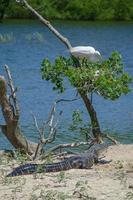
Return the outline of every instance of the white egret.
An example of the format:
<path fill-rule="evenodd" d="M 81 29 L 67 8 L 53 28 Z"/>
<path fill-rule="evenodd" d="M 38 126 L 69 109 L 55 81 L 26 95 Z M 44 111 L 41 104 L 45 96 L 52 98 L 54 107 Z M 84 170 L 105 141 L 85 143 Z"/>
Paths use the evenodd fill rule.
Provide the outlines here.
<path fill-rule="evenodd" d="M 74 57 L 79 58 L 85 58 L 92 62 L 96 62 L 101 61 L 101 56 L 100 52 L 95 50 L 93 47 L 89 46 L 78 46 L 76 47 L 72 47 L 70 50 L 70 52 Z"/>

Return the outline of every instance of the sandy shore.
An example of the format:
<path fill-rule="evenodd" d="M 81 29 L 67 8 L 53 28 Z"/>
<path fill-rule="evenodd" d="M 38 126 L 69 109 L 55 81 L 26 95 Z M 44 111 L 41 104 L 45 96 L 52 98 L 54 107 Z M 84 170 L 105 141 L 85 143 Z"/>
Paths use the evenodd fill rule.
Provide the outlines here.
<path fill-rule="evenodd" d="M 5 178 L 5 174 L 11 171 L 13 166 L 17 165 L 15 160 L 10 159 L 6 156 L 0 155 L 0 200 L 14 200 L 12 199 L 21 200 L 42 200 L 40 199 L 49 200 L 63 200 L 67 199 L 76 200 L 80 199 L 87 200 L 133 200 L 133 145 L 118 145 L 109 147 L 107 151 L 104 153 L 106 161 L 112 159 L 112 163 L 101 165 L 96 165 L 92 167 L 92 169 L 87 170 L 73 169 L 68 171 L 55 173 L 31 175 L 11 178 Z"/>

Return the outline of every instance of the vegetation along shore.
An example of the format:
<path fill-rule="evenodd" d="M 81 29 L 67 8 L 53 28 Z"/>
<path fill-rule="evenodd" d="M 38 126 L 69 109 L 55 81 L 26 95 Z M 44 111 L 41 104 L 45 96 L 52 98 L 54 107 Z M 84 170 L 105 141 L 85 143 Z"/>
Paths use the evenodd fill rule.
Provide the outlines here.
<path fill-rule="evenodd" d="M 81 0 L 31 0 L 28 2 L 33 4 L 32 5 L 42 16 L 47 18 L 50 19 L 57 19 L 88 20 L 124 20 L 128 21 L 129 20 L 133 20 L 133 1 L 131 0 Z M 0 12 L 1 18 L 5 12 L 5 17 L 12 18 L 33 18 L 33 15 L 25 9 L 18 5 L 15 1 L 11 0 L 0 0 Z"/>

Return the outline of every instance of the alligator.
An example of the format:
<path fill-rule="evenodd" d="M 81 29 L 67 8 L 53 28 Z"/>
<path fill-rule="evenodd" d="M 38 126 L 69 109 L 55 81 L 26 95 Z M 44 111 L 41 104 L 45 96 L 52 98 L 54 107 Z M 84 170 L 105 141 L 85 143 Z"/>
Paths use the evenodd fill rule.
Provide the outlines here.
<path fill-rule="evenodd" d="M 45 172 L 43 173 L 51 172 L 55 172 L 67 170 L 72 169 L 88 169 L 92 168 L 93 164 L 96 163 L 108 163 L 112 161 L 107 161 L 101 160 L 99 156 L 100 156 L 101 152 L 107 148 L 107 145 L 103 144 L 97 144 L 95 145 L 94 145 L 88 150 L 84 153 L 66 158 L 63 161 L 55 163 L 49 164 L 34 164 L 30 163 L 22 165 L 16 168 L 10 173 L 6 176 L 8 177 L 12 177 L 21 175 L 25 175 Z"/>

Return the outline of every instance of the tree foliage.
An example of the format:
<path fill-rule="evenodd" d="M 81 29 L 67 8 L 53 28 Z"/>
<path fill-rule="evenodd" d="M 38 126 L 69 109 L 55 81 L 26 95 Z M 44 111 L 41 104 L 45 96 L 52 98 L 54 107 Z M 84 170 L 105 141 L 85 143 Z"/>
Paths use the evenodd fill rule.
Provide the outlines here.
<path fill-rule="evenodd" d="M 94 137 L 98 143 L 102 141 L 102 134 L 96 112 L 90 99 L 89 98 L 88 93 L 94 93 L 98 94 L 104 98 L 111 100 L 115 100 L 119 98 L 123 94 L 127 94 L 130 90 L 129 85 L 132 80 L 131 78 L 124 70 L 121 58 L 121 55 L 117 52 L 113 52 L 108 59 L 99 62 L 93 63 L 88 60 L 84 58 L 82 59 L 78 59 L 74 57 L 69 58 L 59 57 L 56 58 L 54 63 L 50 62 L 48 59 L 44 59 L 42 63 L 42 78 L 48 81 L 50 81 L 54 84 L 53 89 L 59 92 L 64 92 L 68 83 L 66 79 L 68 80 L 72 87 L 75 87 L 80 95 L 84 103 L 91 120 L 91 129 Z M 90 126 L 86 129 L 89 130 Z M 78 116 L 76 114 L 76 119 Z"/>
<path fill-rule="evenodd" d="M 96 20 L 132 20 L 133 18 L 133 1 L 131 0 L 94 0 L 70 0 L 39 0 L 29 0 L 28 2 L 42 15 L 49 18 L 50 19 L 69 19 Z M 9 17 L 19 17 L 23 18 L 28 17 L 32 17 L 31 13 L 16 4 L 15 0 L 10 0 L 10 4 L 6 13 Z M 2 4 L 1 3 L 0 6 L 0 10 L 2 6 Z M 5 0 L 0 0 L 0 1 L 4 1 Z"/>
<path fill-rule="evenodd" d="M 9 3 L 10 0 L 0 0 L 0 22 L 2 20 L 7 7 L 8 7 Z"/>
<path fill-rule="evenodd" d="M 54 84 L 53 88 L 54 90 L 58 90 L 60 92 L 64 92 L 66 88 L 65 81 L 66 77 L 72 86 L 77 88 L 79 92 L 85 94 L 89 93 L 94 92 L 102 96 L 106 99 L 114 100 L 118 98 L 123 94 L 127 94 L 130 90 L 129 88 L 129 84 L 131 81 L 131 77 L 125 72 L 124 71 L 123 65 L 121 59 L 121 55 L 117 52 L 113 52 L 109 58 L 108 59 L 101 62 L 93 63 L 85 59 L 81 59 L 79 62 L 79 67 L 74 67 L 74 62 L 73 58 L 68 58 L 60 57 L 56 58 L 55 62 L 51 63 L 48 59 L 44 59 L 42 65 L 42 75 L 43 79 L 49 80 Z"/>

